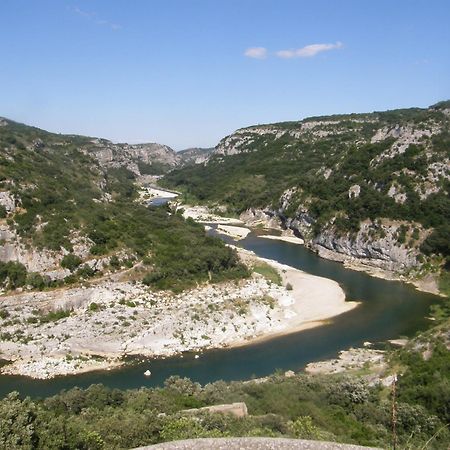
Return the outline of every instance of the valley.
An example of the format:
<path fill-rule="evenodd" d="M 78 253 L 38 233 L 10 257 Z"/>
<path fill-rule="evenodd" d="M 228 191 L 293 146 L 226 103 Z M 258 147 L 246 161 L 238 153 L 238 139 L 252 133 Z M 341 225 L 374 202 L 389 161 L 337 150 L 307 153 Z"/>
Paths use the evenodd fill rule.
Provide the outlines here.
<path fill-rule="evenodd" d="M 300 124 L 310 142 L 294 143 L 300 135 L 288 130 L 292 143 L 275 129 L 295 129 L 297 125 L 274 125 L 237 132 L 235 137 L 227 137 L 214 149 L 192 149 L 180 155 L 162 144 L 114 144 L 103 139 L 56 135 L 4 120 L 0 129 L 3 149 L 1 173 L 0 270 L 2 293 L 0 300 L 0 394 L 15 390 L 32 395 L 52 396 L 61 390 L 100 382 L 112 388 L 131 389 L 143 386 L 159 388 L 171 375 L 186 376 L 205 385 L 257 377 L 256 383 L 273 383 L 272 373 L 284 369 L 285 378 L 343 376 L 386 389 L 393 383 L 390 340 L 406 342 L 402 355 L 410 355 L 414 348 L 448 347 L 445 288 L 447 268 L 446 231 L 448 175 L 447 156 L 433 150 L 445 130 L 421 133 L 417 139 L 439 135 L 438 141 L 426 141 L 406 165 L 411 168 L 398 179 L 415 190 L 405 175 L 416 181 L 417 158 L 431 159 L 427 177 L 436 168 L 434 183 L 418 202 L 428 216 L 415 215 L 411 190 L 398 211 L 388 206 L 380 179 L 368 180 L 342 171 L 358 151 L 383 159 L 365 142 L 360 149 L 342 144 L 346 149 L 332 170 L 341 170 L 342 186 L 334 179 L 333 202 L 326 192 L 322 198 L 311 176 L 326 155 L 312 157 L 308 176 L 282 173 L 287 164 L 294 167 L 300 157 L 290 154 L 295 146 L 330 150 L 320 139 L 340 134 L 341 121 L 328 119 Z M 441 106 L 430 111 L 431 120 L 448 126 Z M 393 146 L 389 128 L 382 133 L 371 125 L 371 133 Z M 364 191 L 376 185 L 370 216 Z M 429 308 L 440 325 L 430 333 Z M 406 125 L 408 137 L 398 156 L 408 151 L 412 132 Z M 267 180 L 276 175 L 278 184 L 269 189 Z M 357 118 L 354 123 L 373 123 L 372 118 Z M 260 138 L 256 148 L 247 133 Z M 394 133 L 402 144 L 402 130 Z M 427 335 L 425 343 L 413 340 Z M 403 282 L 414 283 L 419 292 Z"/>
<path fill-rule="evenodd" d="M 173 170 L 161 180 L 162 185 L 183 191 L 186 196 L 238 217 L 249 225 L 288 230 L 304 240 L 306 245 L 322 257 L 342 262 L 354 268 L 361 269 L 386 277 L 412 281 L 423 288 L 438 294 L 440 285 L 446 279 L 450 212 L 449 197 L 449 102 L 442 102 L 425 109 L 416 108 L 370 113 L 307 118 L 301 121 L 259 125 L 241 129 L 222 139 L 205 163 Z"/>

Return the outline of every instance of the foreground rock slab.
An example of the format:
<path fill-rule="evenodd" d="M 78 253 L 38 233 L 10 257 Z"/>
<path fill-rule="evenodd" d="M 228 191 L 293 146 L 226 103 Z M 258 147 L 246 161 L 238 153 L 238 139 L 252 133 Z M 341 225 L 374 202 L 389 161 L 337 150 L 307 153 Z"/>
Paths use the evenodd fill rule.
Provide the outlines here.
<path fill-rule="evenodd" d="M 241 437 L 239 438 L 212 438 L 187 440 L 171 442 L 144 447 L 134 450 L 213 450 L 211 449 L 220 450 L 352 450 L 375 449 L 372 447 L 366 447 L 354 445 L 305 440 L 278 438 L 255 438 Z"/>
<path fill-rule="evenodd" d="M 225 404 L 209 406 L 206 407 L 183 410 L 182 413 L 185 413 L 194 415 L 198 413 L 204 412 L 215 413 L 229 414 L 238 417 L 244 417 L 248 416 L 248 410 L 246 404 L 243 402 L 237 402 L 230 404 Z"/>

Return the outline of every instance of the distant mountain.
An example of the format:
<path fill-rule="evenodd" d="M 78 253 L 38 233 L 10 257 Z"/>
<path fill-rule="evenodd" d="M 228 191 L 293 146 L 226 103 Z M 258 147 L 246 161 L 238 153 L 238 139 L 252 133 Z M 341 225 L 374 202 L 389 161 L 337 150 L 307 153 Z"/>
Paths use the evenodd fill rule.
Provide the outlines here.
<path fill-rule="evenodd" d="M 223 139 L 209 156 L 206 164 L 175 169 L 165 176 L 163 183 L 173 188 L 187 191 L 203 202 L 226 205 L 229 211 L 240 214 L 249 223 L 267 223 L 274 218 L 306 240 L 306 244 L 323 256 L 349 263 L 357 263 L 406 274 L 423 275 L 422 269 L 438 270 L 449 256 L 450 228 L 450 202 L 449 198 L 450 174 L 450 100 L 425 109 L 415 108 L 381 112 L 314 117 L 298 121 L 253 126 L 241 129 Z"/>
<path fill-rule="evenodd" d="M 127 144 L 113 144 L 112 142 L 102 139 L 92 139 L 89 144 L 84 147 L 84 150 L 96 158 L 103 167 L 124 167 L 131 171 L 137 175 L 158 175 L 166 172 L 173 168 L 181 165 L 182 161 L 178 154 L 169 146 L 156 143 L 146 143 L 133 145 Z"/>
<path fill-rule="evenodd" d="M 200 148 L 196 147 L 194 148 L 189 148 L 178 152 L 177 155 L 181 157 L 182 165 L 201 164 L 208 160 L 209 156 L 213 153 L 215 147 L 209 148 Z"/>

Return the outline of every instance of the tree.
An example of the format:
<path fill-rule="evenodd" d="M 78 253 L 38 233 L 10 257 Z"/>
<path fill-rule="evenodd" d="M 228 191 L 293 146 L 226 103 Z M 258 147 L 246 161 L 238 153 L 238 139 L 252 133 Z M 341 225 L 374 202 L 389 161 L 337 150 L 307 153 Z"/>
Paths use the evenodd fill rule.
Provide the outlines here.
<path fill-rule="evenodd" d="M 23 450 L 33 449 L 37 446 L 38 436 L 36 431 L 35 422 L 37 415 L 37 409 L 35 404 L 28 398 L 21 400 L 17 392 L 12 392 L 4 399 L 0 401 L 0 448 L 12 450 L 20 449 Z"/>

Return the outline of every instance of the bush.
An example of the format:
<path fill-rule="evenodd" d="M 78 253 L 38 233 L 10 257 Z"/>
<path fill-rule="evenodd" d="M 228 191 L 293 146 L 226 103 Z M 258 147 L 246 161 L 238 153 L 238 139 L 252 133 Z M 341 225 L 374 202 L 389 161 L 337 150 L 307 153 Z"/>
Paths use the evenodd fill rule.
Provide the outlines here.
<path fill-rule="evenodd" d="M 41 275 L 39 273 L 31 272 L 33 273 L 29 273 L 27 277 L 26 284 L 36 289 L 42 290 L 43 289 L 48 285 L 48 281 Z"/>
<path fill-rule="evenodd" d="M 445 224 L 436 228 L 432 233 L 424 242 L 421 247 L 421 249 L 424 253 L 428 255 L 433 254 L 441 254 L 447 258 L 450 256 L 450 224 Z"/>
<path fill-rule="evenodd" d="M 70 254 L 65 255 L 62 260 L 61 263 L 61 267 L 62 267 L 71 271 L 72 272 L 78 267 L 79 267 L 82 262 L 81 258 L 76 255 L 72 253 L 68 253 Z"/>
<path fill-rule="evenodd" d="M 295 421 L 288 423 L 290 433 L 297 439 L 308 439 L 315 440 L 319 439 L 323 433 L 321 433 L 320 429 L 315 426 L 314 425 L 311 417 L 307 416 L 299 416 Z"/>
<path fill-rule="evenodd" d="M 56 311 L 51 311 L 46 314 L 39 317 L 39 322 L 44 323 L 55 322 L 61 320 L 61 319 L 69 317 L 72 311 L 68 310 L 59 309 Z"/>
<path fill-rule="evenodd" d="M 0 284 L 5 284 L 7 281 L 7 289 L 15 289 L 23 286 L 26 284 L 27 276 L 27 271 L 24 265 L 20 263 L 11 261 L 6 263 L 0 262 Z"/>
<path fill-rule="evenodd" d="M 76 274 L 79 278 L 83 279 L 87 279 L 93 277 L 95 274 L 95 270 L 91 268 L 88 264 L 85 264 L 79 268 L 76 272 Z"/>

